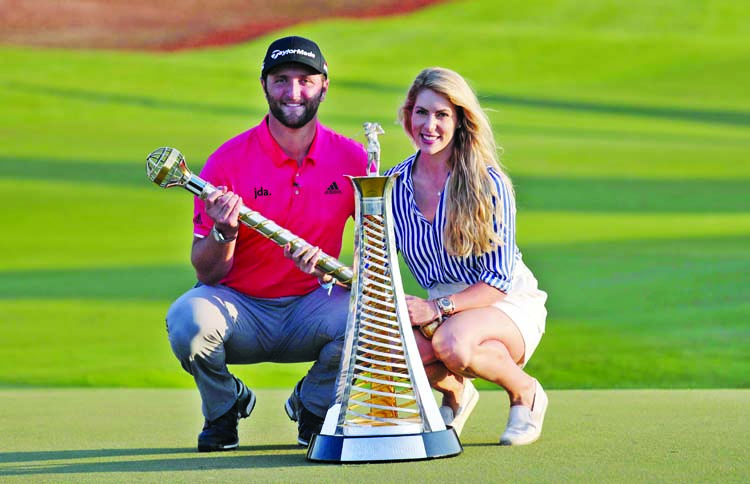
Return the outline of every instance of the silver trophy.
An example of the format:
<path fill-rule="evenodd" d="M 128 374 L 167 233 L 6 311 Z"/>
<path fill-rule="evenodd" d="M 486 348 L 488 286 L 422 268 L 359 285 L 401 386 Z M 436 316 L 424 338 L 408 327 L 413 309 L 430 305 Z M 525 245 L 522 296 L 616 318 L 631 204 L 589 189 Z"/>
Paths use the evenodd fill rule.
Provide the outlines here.
<path fill-rule="evenodd" d="M 163 188 L 168 188 L 179 185 L 203 200 L 211 193 L 217 190 L 213 185 L 195 175 L 188 169 L 184 157 L 177 149 L 162 146 L 148 155 L 146 166 L 148 178 L 156 184 Z M 240 209 L 239 221 L 282 246 L 290 244 L 292 252 L 303 246 L 311 247 L 309 243 L 253 210 L 243 205 Z M 351 285 L 353 274 L 352 270 L 333 257 L 323 253 L 315 266 L 347 287 Z"/>
<path fill-rule="evenodd" d="M 328 411 L 320 434 L 311 439 L 307 455 L 308 460 L 328 462 L 373 462 L 430 459 L 458 455 L 463 450 L 456 433 L 443 422 L 423 367 L 409 319 L 396 255 L 391 210 L 391 193 L 396 176 L 378 176 L 379 146 L 377 135 L 384 132 L 376 123 L 365 123 L 371 176 L 351 177 L 356 193 L 356 212 L 354 270 L 345 344 L 336 389 L 335 402 Z"/>

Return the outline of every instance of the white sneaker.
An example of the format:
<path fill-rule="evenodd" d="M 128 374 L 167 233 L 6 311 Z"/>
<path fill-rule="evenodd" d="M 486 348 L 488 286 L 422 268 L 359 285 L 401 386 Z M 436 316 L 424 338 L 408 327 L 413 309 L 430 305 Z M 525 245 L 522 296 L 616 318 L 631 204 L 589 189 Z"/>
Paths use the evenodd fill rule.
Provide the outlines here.
<path fill-rule="evenodd" d="M 536 380 L 536 390 L 533 403 L 531 408 L 521 405 L 512 406 L 510 409 L 507 426 L 499 441 L 500 445 L 526 445 L 534 442 L 540 437 L 542 429 L 544 417 L 548 404 L 548 398 L 541 385 Z"/>
<path fill-rule="evenodd" d="M 470 379 L 466 378 L 461 398 L 461 404 L 458 409 L 455 416 L 451 407 L 447 406 L 440 406 L 439 411 L 446 425 L 452 426 L 457 435 L 460 436 L 463 427 L 478 401 L 480 396 Z"/>

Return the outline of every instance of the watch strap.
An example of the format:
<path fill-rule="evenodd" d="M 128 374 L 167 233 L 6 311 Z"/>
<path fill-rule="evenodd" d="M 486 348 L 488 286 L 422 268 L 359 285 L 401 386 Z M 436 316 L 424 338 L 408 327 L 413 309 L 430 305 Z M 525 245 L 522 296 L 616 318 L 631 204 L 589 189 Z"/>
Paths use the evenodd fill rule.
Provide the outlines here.
<path fill-rule="evenodd" d="M 235 240 L 236 240 L 237 236 L 229 238 L 227 237 L 221 232 L 216 228 L 216 225 L 214 225 L 211 230 L 211 234 L 215 241 L 221 244 L 227 244 Z"/>

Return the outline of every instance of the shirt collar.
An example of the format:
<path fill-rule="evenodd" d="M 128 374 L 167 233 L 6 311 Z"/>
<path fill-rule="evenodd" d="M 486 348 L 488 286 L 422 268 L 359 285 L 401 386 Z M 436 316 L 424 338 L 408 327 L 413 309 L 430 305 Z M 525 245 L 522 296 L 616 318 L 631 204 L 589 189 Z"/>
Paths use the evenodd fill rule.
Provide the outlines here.
<path fill-rule="evenodd" d="M 264 118 L 260 126 L 259 137 L 261 146 L 265 152 L 271 158 L 275 165 L 280 166 L 289 161 L 296 163 L 297 162 L 288 156 L 273 137 L 268 126 L 268 113 Z M 305 158 L 305 162 L 309 161 L 315 163 L 323 154 L 323 143 L 319 141 L 322 129 L 320 122 L 316 119 L 316 128 L 315 135 L 309 150 Z"/>

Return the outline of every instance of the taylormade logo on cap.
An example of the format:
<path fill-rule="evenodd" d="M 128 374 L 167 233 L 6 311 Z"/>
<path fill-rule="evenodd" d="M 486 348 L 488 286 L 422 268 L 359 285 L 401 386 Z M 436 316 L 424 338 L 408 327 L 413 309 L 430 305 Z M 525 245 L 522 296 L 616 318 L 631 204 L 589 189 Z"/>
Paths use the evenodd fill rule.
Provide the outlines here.
<path fill-rule="evenodd" d="M 303 49 L 288 49 L 283 51 L 279 50 L 274 50 L 271 55 L 271 58 L 275 60 L 276 59 L 281 56 L 284 56 L 292 54 L 302 55 L 310 57 L 314 59 L 316 57 L 315 53 L 302 50 Z"/>
<path fill-rule="evenodd" d="M 261 77 L 265 77 L 270 70 L 279 64 L 294 62 L 306 65 L 312 68 L 318 73 L 328 75 L 327 65 L 318 45 L 311 40 L 297 36 L 290 36 L 275 40 L 268 48 L 261 69 Z"/>

